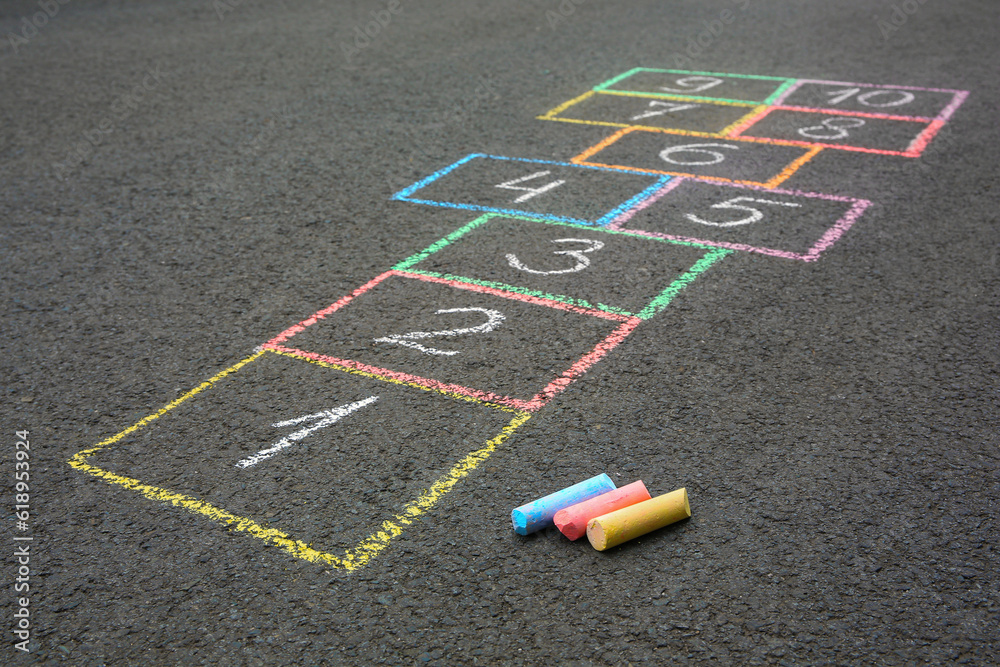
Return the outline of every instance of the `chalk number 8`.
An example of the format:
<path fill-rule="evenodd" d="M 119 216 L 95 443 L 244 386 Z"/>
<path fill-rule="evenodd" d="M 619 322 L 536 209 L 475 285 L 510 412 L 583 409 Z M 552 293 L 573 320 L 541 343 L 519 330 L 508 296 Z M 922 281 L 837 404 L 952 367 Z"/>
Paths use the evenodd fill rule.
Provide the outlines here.
<path fill-rule="evenodd" d="M 849 136 L 848 129 L 858 128 L 865 125 L 865 121 L 859 118 L 843 117 L 839 116 L 834 118 L 824 119 L 820 125 L 797 129 L 801 136 L 814 139 L 825 140 L 843 139 Z"/>

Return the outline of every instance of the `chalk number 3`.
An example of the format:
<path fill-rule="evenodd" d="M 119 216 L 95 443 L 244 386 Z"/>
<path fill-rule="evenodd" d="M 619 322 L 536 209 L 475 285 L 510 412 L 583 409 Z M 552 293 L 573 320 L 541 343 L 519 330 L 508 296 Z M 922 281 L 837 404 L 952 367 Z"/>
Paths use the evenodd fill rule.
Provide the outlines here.
<path fill-rule="evenodd" d="M 552 275 L 572 273 L 584 270 L 590 265 L 590 259 L 585 255 L 604 248 L 604 243 L 596 240 L 579 238 L 563 238 L 553 240 L 552 243 L 582 243 L 590 246 L 584 249 L 553 251 L 555 255 L 566 255 L 576 259 L 576 265 L 567 268 L 545 271 L 530 268 L 524 264 L 512 253 L 506 254 L 506 258 L 510 266 L 522 271 L 537 275 Z"/>

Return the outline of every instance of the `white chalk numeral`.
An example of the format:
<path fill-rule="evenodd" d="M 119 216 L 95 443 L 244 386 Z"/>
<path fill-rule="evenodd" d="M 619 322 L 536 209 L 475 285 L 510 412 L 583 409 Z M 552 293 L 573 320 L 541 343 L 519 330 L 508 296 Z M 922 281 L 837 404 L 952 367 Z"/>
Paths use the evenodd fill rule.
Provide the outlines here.
<path fill-rule="evenodd" d="M 591 247 L 580 250 L 553 251 L 553 254 L 570 256 L 577 260 L 577 264 L 569 268 L 548 271 L 531 269 L 525 265 L 512 253 L 506 254 L 506 259 L 511 266 L 522 271 L 538 275 L 553 275 L 578 272 L 587 268 L 590 264 L 590 259 L 584 255 L 604 248 L 604 243 L 596 240 L 579 238 L 554 239 L 552 243 L 584 243 Z"/>
<path fill-rule="evenodd" d="M 895 107 L 910 103 L 914 100 L 914 94 L 907 91 L 895 89 L 878 89 L 858 95 L 857 100 L 861 105 L 877 108 Z M 831 91 L 826 94 L 830 96 L 829 103 L 836 105 L 861 92 L 861 88 L 849 88 L 840 90 Z M 891 96 L 899 96 L 882 102 L 875 102 L 876 99 L 886 95 Z"/>
<path fill-rule="evenodd" d="M 675 84 L 682 87 L 679 89 L 661 85 L 660 89 L 666 92 L 677 93 L 692 93 L 701 92 L 723 83 L 723 80 L 719 78 L 706 76 L 689 76 L 676 79 Z"/>
<path fill-rule="evenodd" d="M 275 423 L 271 427 L 280 428 L 311 422 L 312 424 L 289 435 L 267 448 L 260 451 L 255 454 L 240 461 L 235 466 L 239 468 L 248 468 L 274 456 L 282 450 L 303 439 L 314 432 L 332 425 L 348 415 L 377 401 L 378 396 L 373 396 L 366 399 L 316 413 Z"/>
<path fill-rule="evenodd" d="M 518 197 L 513 201 L 516 203 L 521 203 L 551 190 L 564 184 L 566 180 L 556 180 L 542 186 L 535 188 L 518 186 L 518 184 L 548 175 L 552 172 L 547 170 L 537 172 L 521 178 L 516 179 L 496 185 L 495 187 L 510 190 L 523 191 L 527 193 Z"/>
<path fill-rule="evenodd" d="M 659 153 L 660 158 L 669 163 L 685 166 L 713 165 L 725 161 L 726 155 L 718 151 L 708 150 L 708 148 L 718 148 L 730 150 L 739 150 L 738 146 L 714 143 L 706 143 L 704 144 L 691 144 L 669 147 Z M 708 156 L 708 159 L 680 159 L 674 155 L 679 153 L 684 153 Z"/>
<path fill-rule="evenodd" d="M 661 107 L 658 109 L 651 109 L 645 112 L 632 117 L 630 120 L 639 120 L 645 118 L 652 117 L 674 112 L 697 108 L 702 105 L 696 104 L 685 104 L 672 102 L 650 101 L 649 107 Z"/>
<path fill-rule="evenodd" d="M 822 121 L 820 125 L 803 128 L 798 129 L 798 133 L 802 136 L 809 138 L 823 140 L 843 139 L 849 136 L 848 129 L 858 128 L 865 125 L 865 121 L 859 118 L 843 117 L 834 117 Z"/>
<path fill-rule="evenodd" d="M 734 227 L 759 222 L 764 216 L 763 212 L 755 208 L 738 203 L 747 202 L 792 207 L 800 207 L 802 204 L 741 196 L 714 205 L 710 208 L 717 209 L 746 211 L 749 215 L 738 220 L 726 222 L 716 222 L 703 219 L 691 213 L 685 214 L 686 219 L 699 224 L 718 227 Z"/>
<path fill-rule="evenodd" d="M 428 332 L 416 331 L 403 334 L 397 334 L 374 339 L 374 342 L 394 344 L 417 350 L 431 355 L 446 356 L 458 355 L 460 351 L 447 351 L 425 346 L 412 341 L 434 337 L 449 337 L 470 334 L 487 333 L 494 330 L 505 320 L 505 316 L 497 310 L 475 307 L 437 310 L 434 314 L 442 314 L 468 312 L 480 312 L 487 316 L 487 321 L 482 324 L 472 327 Z"/>

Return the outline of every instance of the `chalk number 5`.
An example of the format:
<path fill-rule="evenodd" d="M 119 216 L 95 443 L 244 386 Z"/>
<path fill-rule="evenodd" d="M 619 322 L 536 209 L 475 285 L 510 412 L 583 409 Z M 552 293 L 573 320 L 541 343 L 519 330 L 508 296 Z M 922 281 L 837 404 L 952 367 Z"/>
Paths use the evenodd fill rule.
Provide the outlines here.
<path fill-rule="evenodd" d="M 712 209 L 735 210 L 746 212 L 746 216 L 737 220 L 722 222 L 706 220 L 690 213 L 685 214 L 686 218 L 693 222 L 705 225 L 724 228 L 740 226 L 755 223 L 764 218 L 764 213 L 758 209 L 740 202 L 763 204 L 792 207 L 800 207 L 800 204 L 745 196 L 741 196 L 712 205 Z"/>

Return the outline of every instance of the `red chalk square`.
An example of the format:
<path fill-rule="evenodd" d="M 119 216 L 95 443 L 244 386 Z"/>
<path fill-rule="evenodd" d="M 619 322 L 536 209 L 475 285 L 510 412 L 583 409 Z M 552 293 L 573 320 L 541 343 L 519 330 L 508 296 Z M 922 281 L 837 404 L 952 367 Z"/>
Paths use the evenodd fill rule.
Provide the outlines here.
<path fill-rule="evenodd" d="M 388 272 L 267 344 L 272 349 L 291 350 L 319 360 L 527 410 L 537 409 L 624 338 L 639 323 L 638 319 L 445 279 Z"/>
<path fill-rule="evenodd" d="M 750 125 L 738 133 L 740 137 L 780 140 L 790 142 L 865 152 L 884 153 L 901 155 L 914 150 L 915 144 L 931 125 L 931 121 L 863 116 L 851 113 L 836 113 L 772 108 L 760 116 Z"/>

